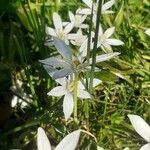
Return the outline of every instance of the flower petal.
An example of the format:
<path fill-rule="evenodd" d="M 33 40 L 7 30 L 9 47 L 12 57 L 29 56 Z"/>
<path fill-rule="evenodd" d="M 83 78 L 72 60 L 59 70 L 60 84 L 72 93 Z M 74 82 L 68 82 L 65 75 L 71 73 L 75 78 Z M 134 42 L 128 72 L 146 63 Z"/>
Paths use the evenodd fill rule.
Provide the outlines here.
<path fill-rule="evenodd" d="M 78 89 L 80 89 L 84 90 L 85 88 L 84 84 L 80 81 L 78 81 Z M 84 79 L 84 81 L 85 81 L 85 80 Z"/>
<path fill-rule="evenodd" d="M 54 38 L 54 44 L 59 53 L 67 60 L 71 61 L 72 59 L 72 54 L 70 49 L 65 43 L 65 42 L 57 38 Z"/>
<path fill-rule="evenodd" d="M 113 53 L 104 54 L 97 56 L 96 57 L 96 63 L 102 62 L 110 59 L 120 54 L 119 52 L 115 52 Z M 89 63 L 92 64 L 92 59 L 91 60 L 90 58 Z"/>
<path fill-rule="evenodd" d="M 129 147 L 127 147 L 122 150 L 129 150 Z"/>
<path fill-rule="evenodd" d="M 86 91 L 82 89 L 78 89 L 77 92 L 77 96 L 82 99 L 87 99 L 91 98 L 91 95 Z"/>
<path fill-rule="evenodd" d="M 49 92 L 46 94 L 50 96 L 55 96 L 59 97 L 65 95 L 66 91 L 66 88 L 63 86 L 58 86 L 54 88 Z"/>
<path fill-rule="evenodd" d="M 102 5 L 102 14 L 104 14 L 106 10 L 107 10 L 113 6 L 115 2 L 115 0 L 111 0 Z"/>
<path fill-rule="evenodd" d="M 54 72 L 52 76 L 52 78 L 56 79 L 65 77 L 69 75 L 73 72 L 72 68 L 66 67 L 62 69 Z"/>
<path fill-rule="evenodd" d="M 150 143 L 146 144 L 139 149 L 141 150 L 150 150 Z"/>
<path fill-rule="evenodd" d="M 90 8 L 92 8 L 92 2 L 93 4 L 92 0 L 81 0 Z"/>
<path fill-rule="evenodd" d="M 99 26 L 99 36 L 103 35 L 103 30 L 101 24 Z"/>
<path fill-rule="evenodd" d="M 79 12 L 79 14 L 81 14 L 90 15 L 91 13 L 91 9 L 87 8 L 83 9 L 82 8 Z"/>
<path fill-rule="evenodd" d="M 46 34 L 50 35 L 55 37 L 56 35 L 56 33 L 54 29 L 50 27 L 46 27 L 45 32 L 46 30 Z"/>
<path fill-rule="evenodd" d="M 40 127 L 38 128 L 37 139 L 37 144 L 38 150 L 51 150 L 51 145 L 44 130 L 42 130 L 44 129 Z"/>
<path fill-rule="evenodd" d="M 67 78 L 65 77 L 57 79 L 56 78 L 56 82 L 57 82 L 63 86 L 64 88 L 67 84 Z"/>
<path fill-rule="evenodd" d="M 63 26 L 62 21 L 58 13 L 54 12 L 53 15 L 53 21 L 56 31 L 60 32 L 63 31 Z"/>
<path fill-rule="evenodd" d="M 120 40 L 116 39 L 106 39 L 106 42 L 110 45 L 115 45 L 116 46 L 125 44 Z"/>
<path fill-rule="evenodd" d="M 69 64 L 67 63 L 61 59 L 60 59 L 53 57 L 49 57 L 51 58 L 47 58 L 43 60 L 39 60 L 39 62 L 43 63 L 45 65 L 56 67 L 65 67 Z"/>
<path fill-rule="evenodd" d="M 105 34 L 106 38 L 109 38 L 114 32 L 115 31 L 115 27 L 110 27 L 112 28 L 109 28 L 105 31 L 104 36 Z"/>
<path fill-rule="evenodd" d="M 93 83 L 93 87 L 95 87 L 101 83 L 102 83 L 102 81 L 98 79 L 94 78 Z"/>
<path fill-rule="evenodd" d="M 73 99 L 73 95 L 71 93 L 67 92 L 64 97 L 63 104 L 63 110 L 65 117 L 66 122 L 70 117 L 73 111 L 74 105 Z"/>
<path fill-rule="evenodd" d="M 101 147 L 97 146 L 97 150 L 105 150 Z"/>
<path fill-rule="evenodd" d="M 51 77 L 53 76 L 53 75 L 57 70 L 57 69 L 51 66 L 47 65 L 43 65 L 44 68 Z"/>
<path fill-rule="evenodd" d="M 147 29 L 145 32 L 146 34 L 150 36 L 150 29 Z"/>
<path fill-rule="evenodd" d="M 150 127 L 140 116 L 136 115 L 128 115 L 129 118 L 132 124 L 132 125 L 138 134 L 141 136 L 148 142 L 150 141 Z"/>
<path fill-rule="evenodd" d="M 74 17 L 75 17 L 73 13 L 70 11 L 69 12 L 69 18 L 72 23 L 74 21 Z"/>
<path fill-rule="evenodd" d="M 55 149 L 56 150 L 75 150 L 76 147 L 78 143 L 81 131 L 82 130 L 77 130 L 69 134 L 65 137 L 64 138 Z"/>
<path fill-rule="evenodd" d="M 65 35 L 69 33 L 73 28 L 74 27 L 74 23 L 70 22 L 72 23 L 67 24 L 64 29 L 64 31 L 63 31 Z"/>

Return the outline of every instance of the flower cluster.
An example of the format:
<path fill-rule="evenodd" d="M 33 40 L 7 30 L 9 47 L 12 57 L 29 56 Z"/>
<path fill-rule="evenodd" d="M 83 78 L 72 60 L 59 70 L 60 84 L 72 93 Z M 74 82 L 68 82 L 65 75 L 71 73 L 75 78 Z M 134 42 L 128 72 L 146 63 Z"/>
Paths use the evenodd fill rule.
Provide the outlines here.
<path fill-rule="evenodd" d="M 47 37 L 51 39 L 45 42 L 45 46 L 54 46 L 59 54 L 57 57 L 50 57 L 40 61 L 50 76 L 55 80 L 58 85 L 52 89 L 48 93 L 49 96 L 53 96 L 60 97 L 64 96 L 63 103 L 63 111 L 66 122 L 70 117 L 74 111 L 74 120 L 77 116 L 77 103 L 78 99 L 91 99 L 92 97 L 90 92 L 90 88 L 94 88 L 102 82 L 101 80 L 94 78 L 91 82 L 91 78 L 89 75 L 92 69 L 93 62 L 98 63 L 108 60 L 120 54 L 119 52 L 112 52 L 112 46 L 117 46 L 125 44 L 121 40 L 117 39 L 111 37 L 115 31 L 115 27 L 109 27 L 103 32 L 101 21 L 99 24 L 98 40 L 95 47 L 99 48 L 104 49 L 104 52 L 110 52 L 105 54 L 99 55 L 97 54 L 94 62 L 92 58 L 93 47 L 95 44 L 96 17 L 97 19 L 98 5 L 99 1 L 93 4 L 92 0 L 82 0 L 88 8 L 81 8 L 77 9 L 75 13 L 69 11 L 69 21 L 63 22 L 61 17 L 58 13 L 54 12 L 52 17 L 54 28 L 46 26 L 46 31 Z M 65 137 L 55 149 L 59 150 L 63 148 L 65 150 L 69 149 L 74 150 L 78 142 L 81 130 L 77 130 L 70 134 Z M 45 133 L 43 129 L 39 127 L 38 132 L 38 150 L 50 150 L 51 146 Z M 113 13 L 111 9 L 115 2 L 115 0 L 110 0 L 102 5 L 101 11 L 101 15 Z M 92 24 L 92 29 L 90 33 L 89 32 L 88 18 L 91 13 L 93 16 Z M 100 69 L 94 69 L 94 71 L 100 71 Z M 102 150 L 101 146 L 96 149 Z"/>
<path fill-rule="evenodd" d="M 91 65 L 93 61 L 90 57 L 87 58 L 88 53 L 92 53 L 94 42 L 95 32 L 95 21 L 97 13 L 98 5 L 98 0 L 97 3 L 93 3 L 92 0 L 82 0 L 88 8 L 80 8 L 76 10 L 75 14 L 69 10 L 69 17 L 70 21 L 63 22 L 60 15 L 54 11 L 53 16 L 53 20 L 54 28 L 46 26 L 46 32 L 47 36 L 51 38 L 51 41 L 46 41 L 46 45 L 49 46 L 54 45 L 60 55 L 61 56 L 55 57 L 50 57 L 40 61 L 51 77 L 56 80 L 56 82 L 61 85 L 51 90 L 47 95 L 60 97 L 64 95 L 63 110 L 65 117 L 66 122 L 70 117 L 72 113 L 76 106 L 74 106 L 75 96 L 81 99 L 87 99 L 91 98 L 90 93 L 86 90 L 88 89 L 85 85 L 85 79 L 90 82 L 90 78 L 86 76 L 86 73 L 91 71 Z M 101 23 L 99 25 L 98 41 L 97 44 L 97 48 L 101 47 L 102 48 L 109 50 L 110 53 L 96 56 L 96 63 L 108 60 L 120 54 L 117 52 L 113 52 L 111 46 L 116 46 L 124 44 L 121 40 L 115 39 L 111 37 L 115 30 L 115 27 L 109 27 L 104 33 L 103 31 Z M 114 4 L 116 0 L 110 0 L 102 5 L 101 11 L 102 14 L 106 14 L 113 13 L 110 9 Z M 93 22 L 93 30 L 91 31 L 90 44 L 88 37 L 89 25 L 85 24 L 86 20 L 91 13 L 93 7 Z M 95 78 L 93 81 L 93 88 L 102 82 Z M 79 76 L 83 73 L 83 77 Z M 78 82 L 75 87 L 75 82 Z M 70 48 L 73 47 L 73 50 Z"/>

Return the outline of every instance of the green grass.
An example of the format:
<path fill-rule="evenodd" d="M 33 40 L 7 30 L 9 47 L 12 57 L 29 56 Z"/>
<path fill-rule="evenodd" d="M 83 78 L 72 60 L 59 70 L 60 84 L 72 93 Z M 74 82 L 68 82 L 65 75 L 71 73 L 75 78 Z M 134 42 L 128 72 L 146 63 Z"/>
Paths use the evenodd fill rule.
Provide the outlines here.
<path fill-rule="evenodd" d="M 75 124 L 73 120 L 66 123 L 62 112 L 62 98 L 58 99 L 54 97 L 48 97 L 46 93 L 55 86 L 55 82 L 51 79 L 38 61 L 48 57 L 57 55 L 56 50 L 47 48 L 43 44 L 46 38 L 44 30 L 45 24 L 52 26 L 52 13 L 57 10 L 65 21 L 67 20 L 68 10 L 74 11 L 79 7 L 83 7 L 82 1 L 72 0 L 66 0 L 56 5 L 54 1 L 40 1 L 38 5 L 19 1 L 9 3 L 6 10 L 4 10 L 0 18 L 0 75 L 0 83 L 1 95 L 6 91 L 10 91 L 10 87 L 16 83 L 16 79 L 20 79 L 23 83 L 22 88 L 25 93 L 30 97 L 30 103 L 27 107 L 23 109 L 19 106 L 13 109 L 10 119 L 5 122 L 0 129 L 0 146 L 2 150 L 13 148 L 23 148 L 29 146 L 27 149 L 36 149 L 36 135 L 37 127 L 42 126 L 48 132 L 51 143 L 55 145 L 70 131 L 80 128 L 85 129 L 95 135 L 97 139 L 97 143 L 89 135 L 82 134 L 79 144 L 79 149 L 95 149 L 95 145 L 97 144 L 108 150 L 120 150 L 128 146 L 132 150 L 139 149 L 144 142 L 139 135 L 136 134 L 127 117 L 128 114 L 135 114 L 139 115 L 149 122 L 150 96 L 150 46 L 149 42 L 150 38 L 144 32 L 150 25 L 150 2 L 147 0 L 143 1 L 131 0 L 118 0 L 114 7 L 115 13 L 109 16 L 102 16 L 103 27 L 107 29 L 110 26 L 115 26 L 116 28 L 114 37 L 122 40 L 125 44 L 121 46 L 113 48 L 113 51 L 120 52 L 120 56 L 107 62 L 97 64 L 97 67 L 102 68 L 102 71 L 94 75 L 99 79 L 104 80 L 102 84 L 98 86 L 93 94 L 93 99 L 87 103 L 84 101 L 78 101 L 78 115 L 79 123 Z M 22 11 L 18 14 L 18 7 Z M 97 53 L 103 53 L 100 49 Z M 3 89 L 4 85 L 8 85 Z"/>

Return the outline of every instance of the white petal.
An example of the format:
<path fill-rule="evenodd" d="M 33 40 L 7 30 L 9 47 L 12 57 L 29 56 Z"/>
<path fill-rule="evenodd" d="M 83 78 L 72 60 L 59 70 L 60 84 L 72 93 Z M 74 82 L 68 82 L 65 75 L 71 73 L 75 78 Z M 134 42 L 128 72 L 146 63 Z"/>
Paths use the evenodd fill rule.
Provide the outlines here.
<path fill-rule="evenodd" d="M 46 30 L 46 34 L 53 36 L 56 36 L 56 33 L 54 29 L 49 27 L 45 27 L 47 28 L 44 30 Z"/>
<path fill-rule="evenodd" d="M 150 143 L 146 144 L 139 149 L 141 150 L 150 150 L 150 144 L 148 144 Z"/>
<path fill-rule="evenodd" d="M 58 15 L 55 11 L 53 14 L 53 22 L 56 30 L 60 32 L 63 30 L 62 20 L 61 19 L 59 15 L 59 13 Z"/>
<path fill-rule="evenodd" d="M 71 40 L 75 40 L 78 36 L 76 33 L 71 33 L 66 35 L 67 39 Z"/>
<path fill-rule="evenodd" d="M 128 115 L 129 118 L 132 124 L 132 125 L 138 134 L 144 138 L 147 142 L 150 142 L 150 127 L 140 116 L 136 115 Z"/>
<path fill-rule="evenodd" d="M 82 24 L 81 23 L 80 28 L 85 29 L 89 27 L 87 24 Z"/>
<path fill-rule="evenodd" d="M 81 14 L 90 15 L 91 13 L 91 9 L 85 8 L 86 9 L 82 9 L 78 12 Z"/>
<path fill-rule="evenodd" d="M 55 96 L 59 97 L 64 95 L 66 92 L 66 90 L 64 86 L 58 86 L 54 88 L 49 92 L 46 94 L 50 96 Z"/>
<path fill-rule="evenodd" d="M 114 6 L 115 0 L 111 0 L 107 2 L 102 6 L 102 13 L 106 13 L 104 12 L 111 7 L 112 7 L 113 4 Z"/>
<path fill-rule="evenodd" d="M 120 54 L 119 52 L 116 52 L 112 53 L 104 54 L 97 56 L 96 57 L 96 63 L 108 60 Z M 89 61 L 90 65 L 92 63 L 92 59 L 90 59 Z"/>
<path fill-rule="evenodd" d="M 54 39 L 54 45 L 58 51 L 64 58 L 70 62 L 72 59 L 72 53 L 69 46 L 65 44 L 66 43 L 62 40 L 55 38 Z"/>
<path fill-rule="evenodd" d="M 93 4 L 92 0 L 81 0 L 90 8 L 92 8 L 92 2 Z"/>
<path fill-rule="evenodd" d="M 69 12 L 69 17 L 71 22 L 75 21 L 74 20 L 74 16 L 75 17 L 73 13 L 70 11 Z"/>
<path fill-rule="evenodd" d="M 86 91 L 82 89 L 78 89 L 77 92 L 77 96 L 82 99 L 87 99 L 91 98 L 91 95 Z"/>
<path fill-rule="evenodd" d="M 85 88 L 85 87 L 81 81 L 78 81 L 78 89 L 80 89 L 84 90 Z M 86 80 L 82 81 L 85 82 L 85 81 Z"/>
<path fill-rule="evenodd" d="M 64 87 L 66 87 L 67 83 L 67 78 L 63 77 L 65 78 L 62 78 L 56 79 L 56 83 L 57 82 L 63 86 Z"/>
<path fill-rule="evenodd" d="M 104 36 L 105 34 L 106 38 L 109 38 L 114 32 L 115 31 L 115 27 L 110 27 L 112 28 L 109 28 L 105 31 Z"/>
<path fill-rule="evenodd" d="M 101 83 L 102 83 L 102 81 L 98 79 L 94 78 L 93 83 L 93 87 L 95 87 Z"/>
<path fill-rule="evenodd" d="M 106 41 L 109 45 L 113 45 L 117 46 L 125 44 L 120 40 L 114 39 L 106 39 Z"/>
<path fill-rule="evenodd" d="M 147 29 L 145 32 L 146 34 L 150 36 L 150 29 Z"/>
<path fill-rule="evenodd" d="M 80 24 L 81 23 L 82 24 L 85 20 L 87 16 L 88 15 L 83 15 L 81 18 Z"/>
<path fill-rule="evenodd" d="M 67 27 L 65 27 L 63 32 L 65 33 L 63 34 L 68 34 L 73 28 L 74 24 L 72 23 L 70 23 L 65 26 Z"/>
<path fill-rule="evenodd" d="M 111 52 L 112 52 L 112 48 L 111 47 L 107 42 L 108 41 L 106 41 L 102 43 L 101 47 L 107 49 Z"/>
<path fill-rule="evenodd" d="M 81 131 L 79 130 L 77 130 L 67 135 L 59 144 L 55 149 L 56 150 L 75 150 L 76 147 L 78 143 Z"/>
<path fill-rule="evenodd" d="M 86 39 L 81 45 L 79 49 L 79 52 L 81 52 L 83 57 L 85 57 L 87 54 L 87 44 L 88 40 Z"/>
<path fill-rule="evenodd" d="M 122 150 L 129 150 L 129 147 L 127 147 Z"/>
<path fill-rule="evenodd" d="M 100 37 L 103 33 L 103 30 L 101 24 L 99 26 L 99 35 Z"/>
<path fill-rule="evenodd" d="M 62 22 L 63 26 L 65 26 L 69 23 L 71 22 Z"/>
<path fill-rule="evenodd" d="M 44 130 L 42 130 L 44 129 L 40 127 L 38 128 L 37 139 L 37 144 L 38 150 L 51 150 L 51 146 L 46 134 Z"/>
<path fill-rule="evenodd" d="M 73 99 L 73 95 L 71 93 L 67 92 L 64 97 L 63 104 L 63 111 L 65 116 L 65 120 L 67 121 L 71 115 L 73 111 L 74 105 Z"/>
<path fill-rule="evenodd" d="M 97 150 L 105 150 L 101 147 L 97 146 Z"/>

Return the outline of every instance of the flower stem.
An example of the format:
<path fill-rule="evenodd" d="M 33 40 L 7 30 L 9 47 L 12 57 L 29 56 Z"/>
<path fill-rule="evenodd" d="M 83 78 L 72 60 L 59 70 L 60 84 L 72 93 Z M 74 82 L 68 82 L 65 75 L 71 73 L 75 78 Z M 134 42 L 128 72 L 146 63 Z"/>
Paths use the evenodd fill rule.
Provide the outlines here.
<path fill-rule="evenodd" d="M 91 88 L 89 88 L 91 92 L 93 89 L 93 84 L 94 74 L 96 61 L 96 57 L 97 47 L 98 37 L 99 29 L 99 25 L 101 18 L 101 14 L 102 2 L 104 1 L 100 0 L 99 0 L 98 4 L 98 8 L 96 22 L 95 35 L 94 39 L 94 43 L 92 55 L 92 62 L 91 71 L 90 86 L 89 87 Z"/>
<path fill-rule="evenodd" d="M 79 74 L 75 73 L 74 86 L 74 119 L 76 123 L 78 121 L 77 116 L 77 95 L 78 81 L 78 75 Z"/>

